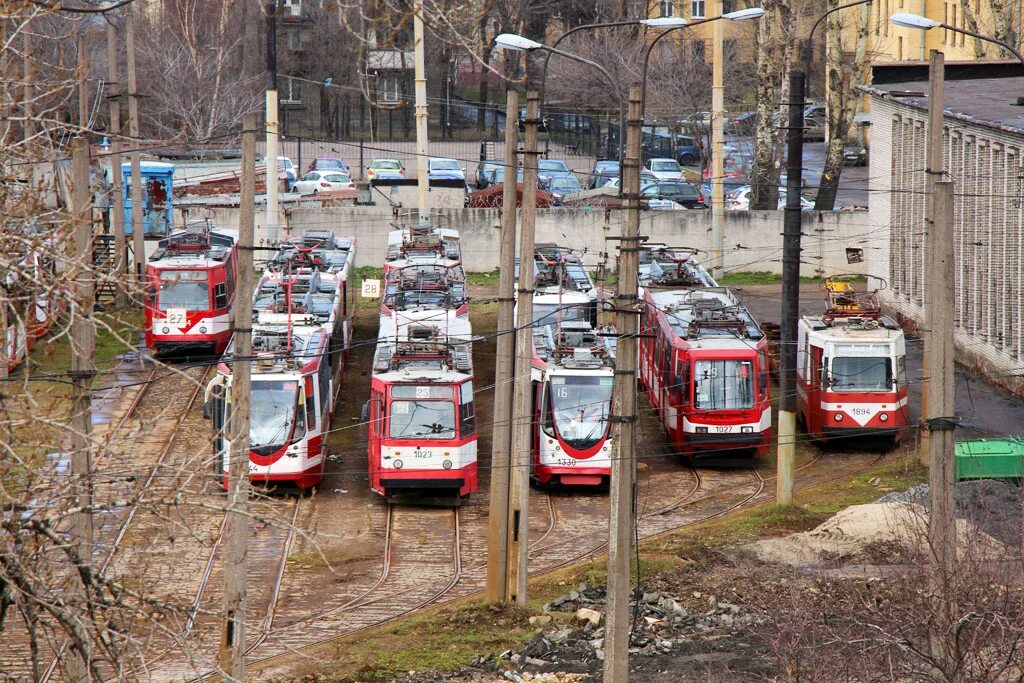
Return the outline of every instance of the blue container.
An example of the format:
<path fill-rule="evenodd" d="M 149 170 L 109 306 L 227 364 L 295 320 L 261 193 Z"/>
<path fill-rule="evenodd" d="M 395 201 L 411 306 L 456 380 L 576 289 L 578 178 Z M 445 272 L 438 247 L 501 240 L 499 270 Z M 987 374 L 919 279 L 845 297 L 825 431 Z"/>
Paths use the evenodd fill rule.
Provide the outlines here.
<path fill-rule="evenodd" d="M 164 162 L 144 161 L 140 163 L 143 186 L 144 235 L 164 236 L 169 233 L 172 225 L 174 164 Z M 123 193 L 126 233 L 130 235 L 132 231 L 132 214 L 131 183 L 132 173 L 130 161 L 122 164 Z"/>

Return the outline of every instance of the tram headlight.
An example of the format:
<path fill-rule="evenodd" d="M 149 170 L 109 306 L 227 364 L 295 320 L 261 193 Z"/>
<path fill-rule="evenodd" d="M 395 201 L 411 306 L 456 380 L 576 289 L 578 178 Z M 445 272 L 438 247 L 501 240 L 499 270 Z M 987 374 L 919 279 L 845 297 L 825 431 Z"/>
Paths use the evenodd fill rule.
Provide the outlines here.
<path fill-rule="evenodd" d="M 751 426 L 741 426 L 741 432 L 744 433 L 752 433 L 753 431 L 753 427 Z"/>
<path fill-rule="evenodd" d="M 442 464 L 442 465 L 445 470 L 449 470 L 452 468 L 453 464 L 451 460 L 445 459 Z"/>
<path fill-rule="evenodd" d="M 841 422 L 843 418 L 842 414 L 837 413 L 834 417 L 835 421 L 837 422 Z"/>
<path fill-rule="evenodd" d="M 404 464 L 402 460 L 400 459 L 396 459 L 393 461 L 393 465 L 395 469 L 400 469 L 402 468 Z"/>
<path fill-rule="evenodd" d="M 199 332 L 202 334 L 206 334 L 207 332 L 207 328 L 204 326 L 199 328 Z"/>
<path fill-rule="evenodd" d="M 888 422 L 889 417 L 886 413 L 882 413 L 879 417 L 880 421 L 884 422 Z"/>
<path fill-rule="evenodd" d="M 170 332 L 170 328 L 166 326 L 162 328 L 162 333 L 165 334 L 169 334 Z"/>
<path fill-rule="evenodd" d="M 708 433 L 708 427 L 706 426 L 698 426 L 696 427 L 695 428 L 695 432 L 698 433 Z"/>

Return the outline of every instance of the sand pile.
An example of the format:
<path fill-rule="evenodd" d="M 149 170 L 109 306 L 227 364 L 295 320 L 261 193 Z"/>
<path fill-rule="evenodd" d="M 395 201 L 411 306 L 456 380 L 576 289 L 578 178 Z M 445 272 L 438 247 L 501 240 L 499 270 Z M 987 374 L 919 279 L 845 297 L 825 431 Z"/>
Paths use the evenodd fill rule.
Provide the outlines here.
<path fill-rule="evenodd" d="M 812 565 L 833 565 L 855 562 L 877 563 L 881 549 L 907 557 L 919 556 L 927 550 L 927 513 L 924 507 L 911 503 L 878 503 L 853 506 L 840 512 L 811 531 L 794 534 L 783 538 L 762 540 L 745 546 L 761 560 L 797 566 Z M 993 557 L 1005 555 L 1006 550 L 1004 545 L 965 520 L 957 519 L 958 544 L 961 552 L 982 553 Z"/>

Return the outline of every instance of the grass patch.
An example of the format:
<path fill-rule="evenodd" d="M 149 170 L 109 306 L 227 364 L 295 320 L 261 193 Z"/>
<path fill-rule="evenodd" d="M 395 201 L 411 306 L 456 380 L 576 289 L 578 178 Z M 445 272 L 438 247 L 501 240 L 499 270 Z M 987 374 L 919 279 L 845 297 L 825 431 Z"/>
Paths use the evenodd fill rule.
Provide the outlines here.
<path fill-rule="evenodd" d="M 467 280 L 470 285 L 497 286 L 500 280 L 500 273 L 498 269 L 493 270 L 495 271 L 487 272 L 473 272 L 467 273 Z"/>
<path fill-rule="evenodd" d="M 782 282 L 782 275 L 766 271 L 738 271 L 725 273 L 718 281 L 721 286 L 741 286 L 778 284 Z M 866 280 L 865 276 L 854 275 L 852 276 L 844 276 L 835 279 L 856 284 L 863 284 Z M 825 278 L 817 276 L 813 277 L 807 276 L 801 276 L 799 281 L 803 284 L 820 284 L 824 282 Z"/>

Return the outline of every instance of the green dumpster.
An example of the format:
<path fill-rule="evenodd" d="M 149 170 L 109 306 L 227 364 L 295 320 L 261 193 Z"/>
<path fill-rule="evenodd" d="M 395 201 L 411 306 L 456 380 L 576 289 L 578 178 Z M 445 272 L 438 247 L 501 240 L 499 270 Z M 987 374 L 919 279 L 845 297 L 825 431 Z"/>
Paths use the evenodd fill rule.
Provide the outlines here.
<path fill-rule="evenodd" d="M 955 451 L 957 480 L 988 479 L 1013 479 L 1020 480 L 1024 475 L 1024 438 L 1018 437 L 1006 439 L 988 439 L 957 442 Z"/>

